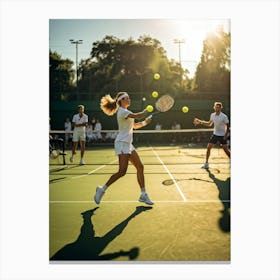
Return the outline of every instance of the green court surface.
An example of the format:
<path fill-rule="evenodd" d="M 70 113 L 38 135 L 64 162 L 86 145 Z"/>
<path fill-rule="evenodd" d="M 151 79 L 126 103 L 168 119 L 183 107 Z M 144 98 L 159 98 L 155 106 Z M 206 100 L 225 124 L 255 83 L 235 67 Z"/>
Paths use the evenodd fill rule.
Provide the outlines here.
<path fill-rule="evenodd" d="M 149 146 L 137 148 L 137 151 L 145 167 L 145 178 L 147 192 L 155 204 L 151 207 L 139 202 L 140 189 L 137 183 L 136 172 L 135 168 L 130 164 L 126 175 L 110 186 L 99 205 L 93 202 L 96 186 L 105 184 L 108 178 L 118 170 L 118 159 L 112 147 L 104 148 L 94 148 L 86 151 L 85 158 L 86 165 L 79 167 L 79 156 L 78 152 L 74 163 L 69 163 L 70 151 L 67 151 L 66 166 L 59 164 L 58 159 L 50 160 L 49 209 L 49 252 L 51 260 L 78 260 L 135 261 L 226 261 L 230 261 L 230 161 L 221 149 L 213 149 L 211 153 L 209 170 L 201 169 L 205 156 L 206 148 L 192 148 L 185 146 Z M 168 185 L 163 184 L 166 180 L 170 180 Z"/>

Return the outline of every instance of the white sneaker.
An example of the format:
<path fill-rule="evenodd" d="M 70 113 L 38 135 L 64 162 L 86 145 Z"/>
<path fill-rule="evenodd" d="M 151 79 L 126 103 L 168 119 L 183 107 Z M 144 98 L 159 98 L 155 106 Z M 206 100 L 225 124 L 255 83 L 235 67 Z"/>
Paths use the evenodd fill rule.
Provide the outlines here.
<path fill-rule="evenodd" d="M 80 160 L 80 165 L 85 165 L 85 163 L 83 159 Z"/>
<path fill-rule="evenodd" d="M 96 204 L 99 204 L 101 200 L 101 199 L 105 192 L 101 186 L 98 186 L 96 189 L 96 193 L 94 197 L 94 200 Z"/>
<path fill-rule="evenodd" d="M 73 154 L 70 158 L 70 162 L 73 163 L 74 161 L 74 156 Z"/>
<path fill-rule="evenodd" d="M 144 193 L 143 195 L 142 193 L 139 199 L 139 202 L 143 202 L 149 205 L 153 205 L 154 204 L 150 199 L 147 193 Z"/>
<path fill-rule="evenodd" d="M 209 164 L 208 163 L 204 163 L 202 167 L 201 168 L 205 169 L 209 169 Z"/>

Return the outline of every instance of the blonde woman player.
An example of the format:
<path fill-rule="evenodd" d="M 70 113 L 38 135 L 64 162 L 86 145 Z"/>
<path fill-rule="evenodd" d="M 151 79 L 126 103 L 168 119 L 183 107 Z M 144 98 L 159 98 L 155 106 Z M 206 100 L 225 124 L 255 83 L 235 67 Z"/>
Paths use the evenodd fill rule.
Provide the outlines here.
<path fill-rule="evenodd" d="M 84 112 L 84 106 L 82 105 L 78 105 L 78 114 L 74 114 L 72 121 L 72 125 L 74 129 L 73 131 L 72 146 L 72 155 L 70 158 L 70 163 L 74 162 L 74 156 L 75 156 L 78 143 L 78 141 L 80 141 L 81 155 L 80 161 L 80 165 L 84 165 L 85 164 L 84 159 L 83 160 L 85 150 L 86 134 L 86 128 L 88 124 L 88 117 Z"/>
<path fill-rule="evenodd" d="M 111 116 L 117 113 L 118 130 L 118 134 L 115 140 L 115 151 L 119 159 L 119 171 L 111 176 L 104 186 L 98 186 L 96 189 L 96 193 L 94 197 L 94 201 L 99 204 L 108 187 L 113 183 L 126 174 L 129 161 L 133 164 L 137 171 L 137 179 L 141 190 L 141 194 L 138 201 L 151 205 L 153 204 L 146 192 L 144 176 L 144 167 L 132 143 L 133 141 L 133 129 L 138 129 L 145 126 L 151 122 L 151 118 L 147 118 L 141 122 L 135 122 L 135 119 L 143 119 L 146 112 L 146 110 L 138 113 L 134 113 L 126 109 L 130 106 L 131 102 L 129 95 L 125 92 L 119 92 L 114 99 L 109 95 L 104 96 L 101 100 L 100 106 L 104 113 Z"/>
<path fill-rule="evenodd" d="M 207 169 L 209 168 L 209 164 L 208 162 L 210 155 L 211 150 L 215 145 L 218 141 L 221 144 L 223 149 L 228 157 L 230 158 L 230 152 L 228 149 L 227 144 L 227 140 L 229 133 L 230 128 L 229 123 L 229 121 L 227 115 L 222 112 L 223 107 L 221 102 L 215 102 L 213 108 L 215 112 L 210 115 L 210 119 L 209 121 L 201 120 L 197 118 L 195 118 L 193 122 L 195 126 L 200 124 L 201 125 L 211 127 L 214 123 L 214 130 L 213 134 L 210 138 L 207 147 L 206 158 L 205 162 L 202 167 L 202 168 Z"/>

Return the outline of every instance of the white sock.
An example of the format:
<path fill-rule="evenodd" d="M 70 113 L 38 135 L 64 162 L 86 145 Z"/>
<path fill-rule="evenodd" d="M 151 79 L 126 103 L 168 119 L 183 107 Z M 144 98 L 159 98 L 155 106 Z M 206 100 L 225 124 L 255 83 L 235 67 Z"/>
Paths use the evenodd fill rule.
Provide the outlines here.
<path fill-rule="evenodd" d="M 106 184 L 102 187 L 105 192 L 108 187 Z"/>
<path fill-rule="evenodd" d="M 142 188 L 141 189 L 141 194 L 145 194 L 146 193 L 145 188 L 146 187 Z"/>

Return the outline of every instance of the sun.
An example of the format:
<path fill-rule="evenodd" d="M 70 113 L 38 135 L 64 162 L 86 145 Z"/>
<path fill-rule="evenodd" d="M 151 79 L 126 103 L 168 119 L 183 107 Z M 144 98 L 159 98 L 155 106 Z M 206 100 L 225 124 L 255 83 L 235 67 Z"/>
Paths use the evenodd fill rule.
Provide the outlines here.
<path fill-rule="evenodd" d="M 214 20 L 208 19 L 210 20 L 175 20 L 173 23 L 173 28 L 177 34 L 182 36 L 183 38 L 186 37 L 190 40 L 194 42 L 201 42 L 206 38 L 208 34 L 213 33 L 217 33 L 218 31 L 221 27 L 224 29 L 228 29 L 228 22 L 223 20 Z"/>
<path fill-rule="evenodd" d="M 160 21 L 161 30 L 164 30 L 165 34 L 168 34 L 167 40 L 163 41 L 166 46 L 168 46 L 168 51 L 167 53 L 168 57 L 172 58 L 179 62 L 180 61 L 183 68 L 189 71 L 188 77 L 193 77 L 195 73 L 196 68 L 200 61 L 203 49 L 203 43 L 204 41 L 210 33 L 215 34 L 222 26 L 225 32 L 228 32 L 230 23 L 229 19 L 169 19 Z"/>

